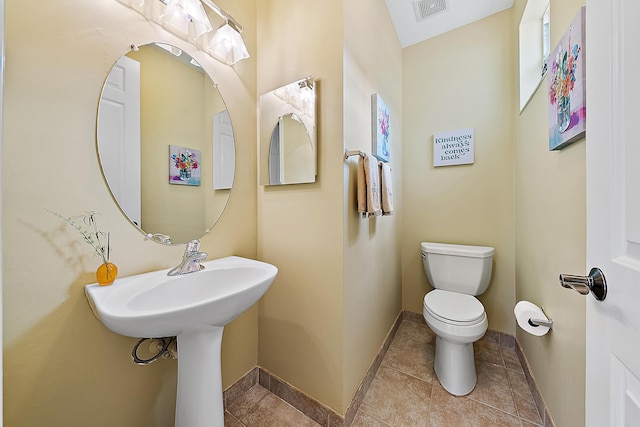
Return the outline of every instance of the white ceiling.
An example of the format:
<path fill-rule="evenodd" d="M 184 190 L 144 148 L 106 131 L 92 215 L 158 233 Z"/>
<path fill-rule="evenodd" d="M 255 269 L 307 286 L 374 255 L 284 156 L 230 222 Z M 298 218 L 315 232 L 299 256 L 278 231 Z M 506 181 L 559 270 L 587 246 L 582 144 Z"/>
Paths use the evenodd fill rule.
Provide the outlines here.
<path fill-rule="evenodd" d="M 509 8 L 513 6 L 514 0 L 385 0 L 402 47 L 406 47 L 419 42 L 481 19 Z M 413 5 L 422 6 L 422 15 L 430 11 L 439 10 L 444 2 L 446 9 L 429 15 L 419 22 Z"/>

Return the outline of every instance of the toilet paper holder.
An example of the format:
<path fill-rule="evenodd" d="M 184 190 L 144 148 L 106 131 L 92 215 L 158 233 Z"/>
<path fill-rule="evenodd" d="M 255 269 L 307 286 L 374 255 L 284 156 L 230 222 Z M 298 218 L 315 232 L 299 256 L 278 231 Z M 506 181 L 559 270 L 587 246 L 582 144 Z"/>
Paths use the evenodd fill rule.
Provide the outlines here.
<path fill-rule="evenodd" d="M 553 329 L 553 320 L 551 319 L 546 320 L 542 319 L 540 319 L 530 318 L 528 321 L 529 325 L 534 326 L 532 327 L 544 326 Z"/>

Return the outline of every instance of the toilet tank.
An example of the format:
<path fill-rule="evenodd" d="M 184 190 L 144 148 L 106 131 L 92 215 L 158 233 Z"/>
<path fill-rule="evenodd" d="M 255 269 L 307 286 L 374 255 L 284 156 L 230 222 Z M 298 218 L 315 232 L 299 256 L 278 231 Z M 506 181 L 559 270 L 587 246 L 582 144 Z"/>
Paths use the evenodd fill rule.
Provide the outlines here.
<path fill-rule="evenodd" d="M 479 295 L 485 292 L 489 284 L 491 277 L 494 251 L 493 247 L 447 244 L 443 243 L 421 242 L 421 248 L 424 268 L 430 283 L 434 288 L 471 295 Z"/>

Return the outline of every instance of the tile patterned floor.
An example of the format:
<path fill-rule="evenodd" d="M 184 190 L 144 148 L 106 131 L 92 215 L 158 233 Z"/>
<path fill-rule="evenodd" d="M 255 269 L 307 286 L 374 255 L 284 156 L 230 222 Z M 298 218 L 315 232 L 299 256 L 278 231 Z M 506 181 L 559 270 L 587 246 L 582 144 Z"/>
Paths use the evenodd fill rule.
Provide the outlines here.
<path fill-rule="evenodd" d="M 435 336 L 425 324 L 403 320 L 353 422 L 352 427 L 503 427 L 535 427 L 543 424 L 537 410 L 523 371 L 514 348 L 501 346 L 484 337 L 474 345 L 478 381 L 475 389 L 466 397 L 455 397 L 446 392 L 439 383 L 433 370 Z M 225 416 L 225 426 L 230 427 L 315 427 L 320 426 L 259 385 L 255 385 L 229 408 Z"/>

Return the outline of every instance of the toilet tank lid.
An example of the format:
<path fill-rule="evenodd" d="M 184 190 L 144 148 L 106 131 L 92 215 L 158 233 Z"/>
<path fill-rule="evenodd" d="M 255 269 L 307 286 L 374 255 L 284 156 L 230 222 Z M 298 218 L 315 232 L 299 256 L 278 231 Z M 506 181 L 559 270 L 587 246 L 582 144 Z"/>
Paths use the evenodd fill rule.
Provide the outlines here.
<path fill-rule="evenodd" d="M 428 242 L 422 242 L 421 247 L 422 253 L 429 253 L 449 255 L 470 257 L 481 258 L 485 258 L 493 256 L 495 251 L 493 247 L 464 245 L 451 244 Z"/>

